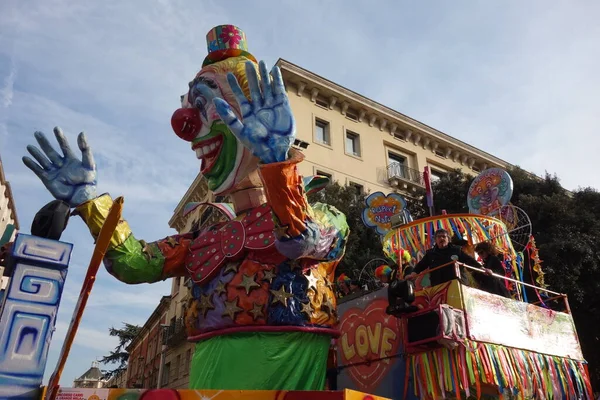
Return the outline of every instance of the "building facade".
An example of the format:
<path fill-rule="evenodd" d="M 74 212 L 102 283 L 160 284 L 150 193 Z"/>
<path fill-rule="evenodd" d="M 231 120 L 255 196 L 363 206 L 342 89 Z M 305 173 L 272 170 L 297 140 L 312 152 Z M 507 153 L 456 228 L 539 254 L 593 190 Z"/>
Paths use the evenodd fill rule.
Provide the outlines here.
<path fill-rule="evenodd" d="M 429 166 L 434 179 L 453 169 L 460 169 L 467 174 L 475 175 L 480 171 L 490 167 L 509 168 L 508 163 L 480 150 L 301 68 L 281 58 L 277 63 L 281 70 L 297 125 L 297 138 L 295 146 L 305 154 L 305 160 L 298 167 L 302 176 L 324 175 L 343 185 L 353 185 L 361 193 L 381 191 L 385 193 L 396 192 L 409 197 L 424 186 L 422 175 L 425 166 Z M 166 335 L 166 352 L 162 378 L 162 387 L 181 389 L 188 387 L 190 366 L 194 345 L 186 340 L 184 321 L 186 310 L 191 298 L 189 279 L 173 278 L 171 300 L 167 318 L 169 326 Z M 199 174 L 174 210 L 169 226 L 181 234 L 196 230 L 224 218 L 219 212 L 202 205 L 190 209 L 185 206 L 192 202 L 226 201 L 226 199 L 216 199 L 208 192 L 206 180 Z"/>
<path fill-rule="evenodd" d="M 131 342 L 127 348 L 129 355 L 126 377 L 126 387 L 131 388 L 158 388 L 160 381 L 159 377 L 164 367 L 164 355 L 165 349 L 163 345 L 165 338 L 165 332 L 168 322 L 168 315 L 171 298 L 170 296 L 163 296 L 158 305 L 146 322 L 138 334 Z"/>
<path fill-rule="evenodd" d="M 94 361 L 89 369 L 82 375 L 73 381 L 73 388 L 80 388 L 97 389 L 104 388 L 107 382 L 104 378 L 104 375 L 100 369 L 98 361 Z"/>
<path fill-rule="evenodd" d="M 8 243 L 13 241 L 19 228 L 19 224 L 17 216 L 15 204 L 10 185 L 5 176 L 1 158 L 0 159 L 0 305 L 2 304 L 4 293 L 8 286 L 9 278 L 7 271 L 5 269 L 6 258 L 8 254 Z"/>
<path fill-rule="evenodd" d="M 115 374 L 106 382 L 105 387 L 108 388 L 127 388 L 127 370 L 125 370 Z"/>
<path fill-rule="evenodd" d="M 11 189 L 10 183 L 6 179 L 3 168 L 1 158 L 0 161 L 0 239 L 9 225 L 13 225 L 15 227 L 15 231 L 13 231 L 12 235 L 8 241 L 12 241 L 19 227 L 15 204 Z"/>
<path fill-rule="evenodd" d="M 492 167 L 508 168 L 510 164 L 496 157 L 330 81 L 280 58 L 276 64 L 281 70 L 297 125 L 297 144 L 302 148 L 306 158 L 298 167 L 302 175 L 326 175 L 343 185 L 352 185 L 362 192 L 397 192 L 409 196 L 418 188 L 423 186 L 422 174 L 425 166 L 429 166 L 434 179 L 453 169 L 460 169 L 467 174 L 476 175 L 482 170 Z"/>

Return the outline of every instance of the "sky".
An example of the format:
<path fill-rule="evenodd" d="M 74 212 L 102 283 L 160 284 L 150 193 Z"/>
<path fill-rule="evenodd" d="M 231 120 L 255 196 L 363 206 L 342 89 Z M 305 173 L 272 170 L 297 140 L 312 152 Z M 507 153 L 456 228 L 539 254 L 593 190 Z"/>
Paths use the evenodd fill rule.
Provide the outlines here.
<path fill-rule="evenodd" d="M 599 125 L 600 51 L 599 1 L 505 0 L 499 3 L 484 0 L 456 1 L 320 1 L 106 0 L 99 2 L 75 2 L 71 0 L 3 0 L 0 4 L 0 151 L 6 175 L 12 186 L 22 233 L 29 233 L 34 214 L 52 198 L 35 175 L 20 162 L 28 144 L 36 144 L 33 133 L 42 130 L 54 141 L 52 127 L 61 126 L 76 150 L 76 134 L 85 131 L 98 165 L 98 192 L 125 196 L 124 214 L 138 239 L 151 241 L 176 233 L 167 225 L 175 207 L 199 171 L 199 164 L 187 143 L 177 138 L 170 127 L 170 118 L 207 53 L 205 35 L 214 25 L 235 24 L 246 32 L 250 52 L 272 66 L 280 57 L 539 175 L 556 173 L 565 188 L 600 187 L 600 159 L 597 155 L 600 139 L 595 133 Z M 94 360 L 107 354 L 118 343 L 107 332 L 125 322 L 142 325 L 157 305 L 161 296 L 170 293 L 170 282 L 129 286 L 117 281 L 102 269 L 97 279 L 60 384 L 71 387 L 73 379 L 84 373 Z M 82 220 L 73 217 L 61 239 L 75 244 L 46 370 L 46 382 L 56 363 L 94 245 Z"/>

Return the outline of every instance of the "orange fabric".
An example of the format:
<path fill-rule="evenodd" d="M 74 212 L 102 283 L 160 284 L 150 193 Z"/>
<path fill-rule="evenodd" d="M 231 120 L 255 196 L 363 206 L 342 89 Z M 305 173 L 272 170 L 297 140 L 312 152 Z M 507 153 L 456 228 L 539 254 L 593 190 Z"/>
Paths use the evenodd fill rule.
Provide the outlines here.
<path fill-rule="evenodd" d="M 171 239 L 161 240 L 156 243 L 164 258 L 164 263 L 162 273 L 163 279 L 171 277 L 184 276 L 188 273 L 185 267 L 185 260 L 189 253 L 189 249 L 191 242 L 191 238 L 181 237 L 174 237 Z"/>
<path fill-rule="evenodd" d="M 279 163 L 265 164 L 261 164 L 259 168 L 260 175 L 265 189 L 267 200 L 278 220 L 276 224 L 287 229 L 287 234 L 293 237 L 298 236 L 306 230 L 305 222 L 308 205 L 304 192 L 303 183 L 297 169 L 297 164 L 303 160 L 304 156 L 299 152 L 290 148 L 290 159 Z"/>

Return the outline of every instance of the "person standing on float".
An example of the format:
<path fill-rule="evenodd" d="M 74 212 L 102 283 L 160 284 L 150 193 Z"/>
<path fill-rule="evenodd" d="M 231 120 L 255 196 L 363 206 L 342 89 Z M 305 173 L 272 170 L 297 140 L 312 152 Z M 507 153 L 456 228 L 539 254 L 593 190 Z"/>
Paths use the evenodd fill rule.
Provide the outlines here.
<path fill-rule="evenodd" d="M 119 222 L 104 260 L 107 271 L 121 281 L 129 284 L 150 283 L 184 275 L 192 279 L 194 301 L 186 316 L 188 339 L 196 343 L 190 374 L 190 389 L 320 390 L 324 388 L 328 353 L 332 337 L 339 335 L 333 286 L 335 269 L 343 256 L 349 231 L 344 215 L 333 207 L 319 203 L 309 206 L 304 190 L 314 190 L 314 182 L 303 181 L 296 170 L 304 155 L 291 147 L 296 136 L 296 124 L 289 104 L 280 70 L 276 67 L 269 73 L 263 61 L 258 64 L 247 50 L 244 32 L 234 26 L 222 24 L 207 34 L 209 52 L 200 71 L 189 84 L 189 92 L 182 97 L 182 107 L 173 114 L 172 126 L 178 136 L 188 141 L 202 164 L 202 172 L 213 194 L 230 196 L 235 212 L 230 222 L 218 224 L 200 232 L 173 236 L 150 243 L 135 239 L 126 221 Z M 82 132 L 78 138 L 82 161 L 75 156 L 61 130 L 56 127 L 55 134 L 64 155 L 57 153 L 42 133 L 36 132 L 35 137 L 45 154 L 32 145 L 27 148 L 36 161 L 24 156 L 24 163 L 36 173 L 55 198 L 68 202 L 82 218 L 95 239 L 113 202 L 110 195 L 96 195 L 96 169 L 92 153 Z M 223 205 L 211 204 L 224 210 Z"/>

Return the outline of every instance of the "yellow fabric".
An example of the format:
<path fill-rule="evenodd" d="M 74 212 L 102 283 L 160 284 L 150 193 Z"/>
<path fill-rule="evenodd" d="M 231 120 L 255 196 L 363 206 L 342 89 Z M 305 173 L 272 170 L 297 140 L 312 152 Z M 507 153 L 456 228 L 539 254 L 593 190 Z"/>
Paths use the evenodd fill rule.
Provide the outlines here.
<path fill-rule="evenodd" d="M 113 204 L 112 198 L 107 194 L 103 194 L 103 195 L 77 206 L 75 214 L 80 215 L 88 227 L 94 239 L 96 240 Z M 120 220 L 113 234 L 112 235 L 109 248 L 114 248 L 122 244 L 132 233 L 128 223 L 124 220 Z"/>

